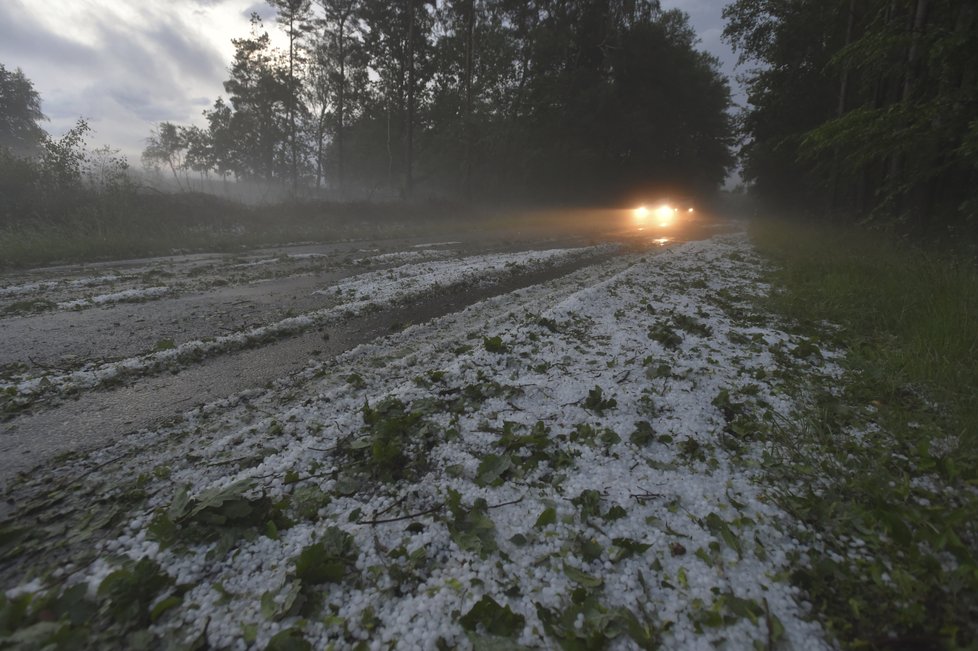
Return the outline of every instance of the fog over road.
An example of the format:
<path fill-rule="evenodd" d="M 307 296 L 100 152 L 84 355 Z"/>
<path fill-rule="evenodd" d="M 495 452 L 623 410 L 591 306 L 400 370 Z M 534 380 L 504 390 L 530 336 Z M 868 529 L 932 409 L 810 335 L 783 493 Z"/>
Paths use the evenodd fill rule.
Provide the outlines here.
<path fill-rule="evenodd" d="M 716 223 L 698 223 L 689 228 L 649 228 L 626 220 L 609 228 L 569 233 L 453 233 L 443 239 L 417 238 L 284 247 L 232 255 L 190 255 L 32 270 L 0 277 L 0 329 L 4 343 L 0 351 L 0 386 L 6 419 L 0 426 L 0 483 L 62 454 L 88 451 L 130 434 L 176 419 L 206 403 L 260 388 L 352 348 L 412 324 L 457 311 L 477 301 L 549 280 L 626 250 L 658 249 L 716 232 Z"/>

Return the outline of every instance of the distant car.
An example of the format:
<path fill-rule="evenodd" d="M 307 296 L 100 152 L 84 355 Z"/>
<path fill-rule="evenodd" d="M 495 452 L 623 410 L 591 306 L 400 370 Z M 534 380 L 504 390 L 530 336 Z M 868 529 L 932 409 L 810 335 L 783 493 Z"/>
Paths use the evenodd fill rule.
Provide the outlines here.
<path fill-rule="evenodd" d="M 688 199 L 673 199 L 663 198 L 656 201 L 642 204 L 634 209 L 633 214 L 636 222 L 641 225 L 649 225 L 663 227 L 668 227 L 688 218 L 695 214 L 695 208 L 692 201 Z"/>

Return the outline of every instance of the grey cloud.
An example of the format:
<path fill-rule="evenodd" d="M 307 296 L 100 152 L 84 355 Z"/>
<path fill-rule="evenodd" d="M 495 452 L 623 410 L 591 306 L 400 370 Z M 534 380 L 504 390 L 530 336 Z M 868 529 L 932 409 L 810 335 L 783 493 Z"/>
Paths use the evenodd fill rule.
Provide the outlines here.
<path fill-rule="evenodd" d="M 9 67 L 21 66 L 42 95 L 43 109 L 51 119 L 47 126 L 55 137 L 72 125 L 79 116 L 88 119 L 99 143 L 107 142 L 137 157 L 153 124 L 165 120 L 186 124 L 201 122 L 201 113 L 221 91 L 227 64 L 220 49 L 227 44 L 216 42 L 194 24 L 194 13 L 230 0 L 177 0 L 185 9 L 179 12 L 163 3 L 133 3 L 137 15 L 116 13 L 113 3 L 100 4 L 96 14 L 95 6 L 80 28 L 95 39 L 92 46 L 72 40 L 65 32 L 52 30 L 38 19 L 46 11 L 23 0 L 0 0 L 0 61 Z M 249 2 L 236 0 L 231 6 L 236 11 Z M 271 13 L 265 6 L 263 16 Z"/>
<path fill-rule="evenodd" d="M 147 16 L 148 26 L 110 24 L 105 22 L 98 24 L 102 53 L 106 64 L 115 64 L 117 72 L 121 74 L 125 71 L 140 79 L 151 80 L 171 86 L 181 85 L 181 81 L 188 77 L 209 82 L 220 79 L 224 69 L 224 64 L 220 54 L 213 46 L 194 40 L 188 27 L 171 18 L 161 20 L 157 17 Z"/>
<path fill-rule="evenodd" d="M 197 110 L 194 98 L 198 97 L 201 87 L 219 89 L 224 70 L 224 63 L 218 51 L 210 44 L 194 40 L 194 32 L 176 19 L 146 16 L 146 26 L 109 23 L 103 22 L 98 26 L 104 70 L 109 74 L 99 81 L 97 94 L 102 94 L 127 112 L 131 119 L 135 118 L 147 125 L 164 120 L 183 121 L 195 117 Z"/>
<path fill-rule="evenodd" d="M 112 88 L 105 92 L 105 96 L 114 101 L 129 112 L 147 123 L 154 123 L 170 120 L 178 120 L 184 117 L 184 111 L 176 107 L 171 107 L 161 101 L 161 97 L 154 96 L 147 94 L 146 89 L 137 86 L 124 85 Z"/>
<path fill-rule="evenodd" d="M 166 23 L 162 23 L 148 33 L 148 37 L 154 40 L 159 49 L 159 54 L 168 58 L 173 63 L 177 64 L 181 72 L 191 74 L 201 80 L 210 82 L 222 78 L 226 65 L 215 44 L 195 39 L 197 35 L 189 30 L 188 26 L 173 20 Z"/>
<path fill-rule="evenodd" d="M 249 19 L 252 13 L 257 13 L 266 24 L 273 21 L 276 15 L 276 10 L 266 2 L 255 2 L 245 10 L 241 14 Z"/>
<path fill-rule="evenodd" d="M 14 62 L 24 67 L 23 62 L 41 63 L 52 63 L 61 66 L 76 68 L 85 68 L 94 65 L 99 58 L 96 49 L 47 30 L 35 20 L 19 0 L 5 0 L 0 3 L 0 62 Z M 31 76 L 29 70 L 25 69 L 25 73 Z"/>

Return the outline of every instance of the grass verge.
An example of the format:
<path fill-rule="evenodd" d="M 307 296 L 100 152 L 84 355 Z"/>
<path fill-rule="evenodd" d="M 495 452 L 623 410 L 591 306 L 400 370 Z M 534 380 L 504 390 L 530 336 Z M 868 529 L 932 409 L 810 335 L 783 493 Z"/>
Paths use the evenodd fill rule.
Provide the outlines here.
<path fill-rule="evenodd" d="M 767 466 L 781 504 L 801 522 L 797 535 L 811 550 L 794 558 L 793 582 L 802 588 L 827 627 L 845 648 L 894 649 L 976 648 L 978 644 L 978 403 L 978 274 L 970 265 L 854 230 L 787 222 L 755 221 L 750 231 L 758 250 L 776 263 L 769 279 L 774 289 L 764 303 L 798 331 L 845 352 L 844 373 L 836 386 L 816 387 L 809 412 L 775 425 L 770 433 L 777 444 Z"/>
<path fill-rule="evenodd" d="M 435 235 L 458 223 L 459 207 L 440 203 L 297 202 L 257 206 L 250 206 L 212 195 L 198 194 L 134 194 L 111 198 L 86 206 L 86 212 L 66 214 L 59 220 L 26 217 L 23 221 L 0 224 L 0 268 L 16 268 L 54 263 L 119 259 L 170 254 L 174 252 L 232 252 L 244 249 L 306 241 L 324 242 L 357 239 Z"/>

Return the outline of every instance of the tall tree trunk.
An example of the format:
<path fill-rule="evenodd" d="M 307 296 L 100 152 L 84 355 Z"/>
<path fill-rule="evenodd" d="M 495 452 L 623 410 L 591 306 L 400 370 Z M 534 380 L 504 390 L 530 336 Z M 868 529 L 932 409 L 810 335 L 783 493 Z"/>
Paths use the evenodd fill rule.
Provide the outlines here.
<path fill-rule="evenodd" d="M 833 154 L 833 158 L 830 184 L 831 185 L 829 212 L 833 213 L 839 208 L 839 152 L 837 147 Z M 840 118 L 845 114 L 848 100 L 849 74 L 849 63 L 844 63 L 842 68 L 836 108 L 836 118 Z M 848 10 L 844 47 L 848 47 L 852 42 L 855 22 L 856 0 L 850 0 Z"/>
<path fill-rule="evenodd" d="M 392 119 L 391 96 L 390 88 L 392 85 L 392 80 L 388 82 L 388 88 L 386 104 L 386 143 L 388 164 L 387 169 L 387 184 L 389 189 L 393 189 L 393 164 L 394 156 L 392 142 Z"/>
<path fill-rule="evenodd" d="M 914 16 L 912 26 L 910 47 L 908 51 L 904 81 L 900 102 L 906 105 L 912 102 L 920 65 L 921 43 L 925 28 L 929 0 L 916 0 Z M 928 190 L 929 183 L 925 183 L 925 187 L 921 187 L 916 182 L 904 200 L 905 208 L 913 209 L 918 207 L 918 212 L 915 219 L 919 228 L 926 230 L 928 218 L 932 202 L 928 198 Z M 907 176 L 906 170 L 899 170 L 903 175 Z M 925 152 L 921 152 L 920 156 L 930 156 Z"/>
<path fill-rule="evenodd" d="M 467 6 L 466 25 L 465 76 L 464 82 L 465 88 L 465 118 L 464 123 L 465 151 L 464 155 L 465 165 L 464 193 L 467 203 L 472 201 L 472 181 L 474 128 L 472 118 L 472 107 L 473 101 L 472 82 L 474 40 L 474 0 L 468 0 Z"/>
<path fill-rule="evenodd" d="M 318 191 L 321 188 L 323 176 L 323 167 L 322 163 L 326 130 L 326 102 L 323 100 L 320 110 L 320 114 L 317 123 L 317 131 L 316 138 L 317 142 L 316 163 L 316 187 Z"/>
<path fill-rule="evenodd" d="M 344 187 L 344 149 L 343 142 L 346 80 L 345 75 L 345 23 L 349 13 L 343 12 L 340 17 L 338 35 L 339 85 L 337 97 L 337 120 L 336 135 L 337 157 L 337 184 L 341 194 Z"/>
<path fill-rule="evenodd" d="M 905 62 L 903 82 L 898 102 L 906 105 L 911 99 L 916 79 L 916 72 L 920 52 L 920 42 L 924 29 L 928 5 L 928 0 L 916 0 L 914 4 L 913 16 L 910 25 L 911 39 Z M 901 155 L 895 155 L 891 157 L 886 183 L 891 187 L 902 185 L 903 167 L 903 161 Z M 896 210 L 902 213 L 906 205 L 905 197 L 897 197 Z"/>
<path fill-rule="evenodd" d="M 295 55 L 295 13 L 290 11 L 289 20 L 289 96 L 288 109 L 290 128 L 291 172 L 291 187 L 293 199 L 297 193 L 298 177 L 297 136 L 295 113 L 295 92 L 296 88 L 294 71 Z"/>
<path fill-rule="evenodd" d="M 908 101 L 912 93 L 917 74 L 917 69 L 920 56 L 920 44 L 924 31 L 928 8 L 928 0 L 916 0 L 916 6 L 911 35 L 911 44 L 908 52 L 906 72 L 904 79 L 904 84 L 901 98 L 904 102 Z"/>
<path fill-rule="evenodd" d="M 416 0 L 409 0 L 407 56 L 407 96 L 404 163 L 405 167 L 403 193 L 406 198 L 410 198 L 413 194 L 414 118 L 415 80 L 414 48 Z"/>

